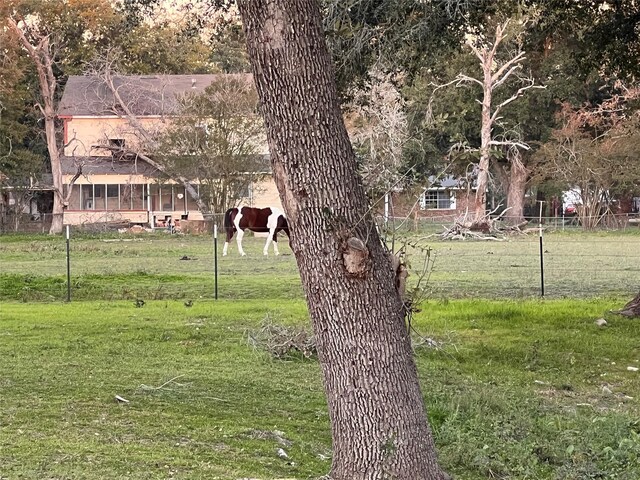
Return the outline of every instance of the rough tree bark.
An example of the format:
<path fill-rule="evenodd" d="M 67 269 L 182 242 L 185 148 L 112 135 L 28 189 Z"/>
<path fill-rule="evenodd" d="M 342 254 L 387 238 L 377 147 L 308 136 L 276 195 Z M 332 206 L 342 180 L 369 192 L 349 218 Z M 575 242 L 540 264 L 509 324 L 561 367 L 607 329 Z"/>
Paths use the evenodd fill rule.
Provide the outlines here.
<path fill-rule="evenodd" d="M 251 63 L 267 131 L 274 175 L 291 229 L 291 243 L 298 265 L 315 332 L 331 423 L 334 452 L 330 477 L 337 480 L 382 479 L 442 480 L 447 477 L 439 468 L 423 402 L 404 318 L 402 301 L 395 287 L 391 256 L 385 251 L 377 234 L 339 106 L 333 69 L 324 38 L 319 7 L 316 0 L 241 0 L 239 4 Z"/>
<path fill-rule="evenodd" d="M 481 136 L 480 157 L 478 167 L 476 190 L 474 198 L 474 215 L 475 221 L 479 221 L 485 218 L 486 214 L 486 194 L 489 182 L 490 148 L 492 137 L 492 130 L 493 124 L 491 116 L 493 85 L 492 74 L 493 76 L 493 58 L 499 41 L 496 41 L 494 49 L 477 52 L 477 54 L 480 59 L 483 70 L 483 97 L 481 107 Z"/>

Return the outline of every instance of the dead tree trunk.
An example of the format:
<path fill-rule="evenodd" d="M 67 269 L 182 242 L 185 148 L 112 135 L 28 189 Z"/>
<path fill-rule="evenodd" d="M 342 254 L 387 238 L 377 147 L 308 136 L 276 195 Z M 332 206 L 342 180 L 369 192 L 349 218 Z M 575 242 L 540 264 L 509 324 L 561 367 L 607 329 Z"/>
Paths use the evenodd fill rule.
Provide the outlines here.
<path fill-rule="evenodd" d="M 331 60 L 326 47 L 318 3 L 314 0 L 241 0 L 239 4 L 251 63 L 267 131 L 274 175 L 291 230 L 291 239 L 315 332 L 330 417 L 334 450 L 331 474 L 333 480 L 398 479 L 443 480 L 445 475 L 438 466 L 404 319 L 403 304 L 396 288 L 391 256 L 385 251 L 377 233 L 341 113 Z"/>
<path fill-rule="evenodd" d="M 508 157 L 510 161 L 509 177 L 509 181 L 507 193 L 507 204 L 506 206 L 508 210 L 504 217 L 506 222 L 512 225 L 520 225 L 524 220 L 524 203 L 528 173 L 528 171 L 522 161 L 522 154 L 518 148 L 509 150 Z"/>

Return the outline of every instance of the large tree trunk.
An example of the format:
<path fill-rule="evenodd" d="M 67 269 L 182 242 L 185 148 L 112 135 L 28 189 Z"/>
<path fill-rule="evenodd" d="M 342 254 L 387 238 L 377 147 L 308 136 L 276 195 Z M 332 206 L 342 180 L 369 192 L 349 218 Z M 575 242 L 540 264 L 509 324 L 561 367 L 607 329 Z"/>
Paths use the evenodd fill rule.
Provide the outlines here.
<path fill-rule="evenodd" d="M 509 177 L 509 182 L 507 192 L 507 206 L 508 210 L 504 217 L 507 223 L 514 225 L 520 225 L 524 220 L 524 203 L 528 173 L 528 171 L 522 161 L 522 155 L 519 149 L 515 149 L 508 154 L 510 162 Z"/>
<path fill-rule="evenodd" d="M 485 91 L 482 106 L 482 116 L 481 139 L 480 158 L 478 167 L 477 184 L 476 194 L 474 198 L 474 212 L 475 222 L 479 222 L 486 217 L 486 196 L 489 180 L 490 152 L 491 132 L 490 108 L 491 104 L 491 92 L 490 88 L 485 88 Z"/>
<path fill-rule="evenodd" d="M 318 4 L 315 0 L 243 0 L 239 2 L 251 63 L 267 131 L 274 175 L 291 229 L 291 243 L 299 268 L 316 336 L 331 424 L 334 450 L 331 477 L 336 480 L 383 479 L 442 480 L 445 476 L 438 466 L 432 436 L 427 422 L 415 364 L 411 353 L 409 336 L 405 325 L 402 301 L 395 287 L 391 260 L 378 237 L 341 114 L 331 61 L 325 43 Z"/>
<path fill-rule="evenodd" d="M 483 73 L 483 96 L 481 112 L 481 135 L 480 158 L 478 166 L 477 182 L 477 186 L 476 194 L 474 198 L 474 223 L 478 224 L 486 219 L 486 196 L 489 180 L 490 156 L 490 146 L 492 138 L 492 125 L 493 123 L 491 115 L 492 95 L 493 88 L 492 81 L 492 63 L 493 51 L 486 51 L 481 54 Z"/>

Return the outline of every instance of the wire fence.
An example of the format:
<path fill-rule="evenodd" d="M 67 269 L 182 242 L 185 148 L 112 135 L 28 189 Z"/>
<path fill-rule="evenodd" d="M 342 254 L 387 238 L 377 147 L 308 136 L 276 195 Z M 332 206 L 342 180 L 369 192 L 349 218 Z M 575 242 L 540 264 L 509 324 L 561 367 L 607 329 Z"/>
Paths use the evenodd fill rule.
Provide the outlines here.
<path fill-rule="evenodd" d="M 434 296 L 508 298 L 543 297 L 582 297 L 637 294 L 640 289 L 640 237 L 618 238 L 614 240 L 603 238 L 591 238 L 587 240 L 550 235 L 543 237 L 541 254 L 539 237 L 505 243 L 466 243 L 456 248 L 448 248 L 444 245 L 434 246 L 433 264 L 428 287 Z"/>
<path fill-rule="evenodd" d="M 640 228 L 640 213 L 631 213 L 617 214 L 609 213 L 605 215 L 591 216 L 565 215 L 536 217 L 525 217 L 525 221 L 532 227 L 541 223 L 548 230 L 562 230 L 615 231 Z M 456 213 L 425 216 L 419 216 L 389 217 L 386 223 L 393 227 L 397 227 L 407 230 L 418 231 L 425 228 L 430 228 L 436 225 L 450 226 L 457 221 L 463 220 L 464 216 Z"/>
<path fill-rule="evenodd" d="M 153 231 L 93 234 L 71 227 L 69 243 L 69 277 L 67 273 L 66 241 L 64 236 L 32 235 L 0 235 L 0 300 L 23 301 L 65 301 L 69 293 L 71 300 L 149 300 L 182 299 L 186 302 L 214 298 L 217 287 L 220 299 L 262 298 L 267 299 L 302 299 L 303 294 L 295 259 L 287 245 L 286 236 L 280 237 L 280 256 L 263 256 L 264 237 L 247 235 L 243 244 L 247 257 L 240 257 L 233 239 L 228 256 L 222 257 L 223 232 L 214 240 L 211 229 L 198 235 L 177 233 L 164 229 Z M 567 229 L 544 232 L 541 250 L 539 236 L 535 233 L 513 237 L 503 241 L 442 241 L 430 235 L 436 228 L 407 233 L 408 241 L 396 238 L 396 249 L 404 241 L 407 246 L 406 260 L 410 268 L 410 287 L 417 287 L 425 298 L 530 298 L 543 296 L 549 298 L 611 296 L 635 296 L 640 289 L 640 227 L 613 232 L 584 232 Z"/>
<path fill-rule="evenodd" d="M 623 231 L 640 227 L 640 213 L 631 213 L 617 214 L 609 213 L 605 215 L 589 217 L 581 217 L 577 215 L 563 215 L 547 217 L 525 217 L 531 226 L 537 226 L 540 220 L 547 230 L 587 230 L 584 225 L 589 226 L 588 231 Z M 13 214 L 0 212 L 0 234 L 9 233 L 47 233 L 51 224 L 52 215 L 43 213 L 29 214 Z M 386 223 L 391 226 L 406 231 L 419 231 L 425 229 L 431 229 L 435 226 L 450 225 L 462 217 L 457 213 L 441 213 L 435 210 L 428 216 L 388 217 Z M 98 233 L 115 232 L 130 227 L 134 224 L 127 220 L 120 221 L 107 211 L 102 217 L 91 216 L 92 221 L 73 226 L 75 230 L 89 233 Z M 204 218 L 210 222 L 214 222 L 221 226 L 223 214 L 204 214 Z M 189 226 L 189 221 L 181 221 L 185 225 Z M 384 221 L 380 215 L 379 222 Z"/>

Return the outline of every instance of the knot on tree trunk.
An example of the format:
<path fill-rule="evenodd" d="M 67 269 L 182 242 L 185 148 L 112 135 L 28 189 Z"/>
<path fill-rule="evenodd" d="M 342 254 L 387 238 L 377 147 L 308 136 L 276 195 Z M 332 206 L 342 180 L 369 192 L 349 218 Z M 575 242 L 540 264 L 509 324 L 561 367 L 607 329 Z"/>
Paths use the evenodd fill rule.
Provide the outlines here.
<path fill-rule="evenodd" d="M 355 277 L 364 277 L 369 269 L 369 252 L 364 242 L 356 237 L 351 237 L 346 240 L 343 253 L 343 261 L 348 274 Z"/>

